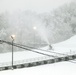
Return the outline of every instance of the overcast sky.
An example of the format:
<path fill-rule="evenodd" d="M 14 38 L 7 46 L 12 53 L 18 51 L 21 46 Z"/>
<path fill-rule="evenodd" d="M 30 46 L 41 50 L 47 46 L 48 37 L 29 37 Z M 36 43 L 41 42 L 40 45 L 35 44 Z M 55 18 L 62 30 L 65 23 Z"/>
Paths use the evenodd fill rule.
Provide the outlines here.
<path fill-rule="evenodd" d="M 6 11 L 12 12 L 17 10 L 31 10 L 37 12 L 38 13 L 48 12 L 53 9 L 58 7 L 58 6 L 62 5 L 62 4 L 70 2 L 71 0 L 0 0 L 0 14 L 1 12 L 5 12 Z M 73 0 L 72 1 L 73 1 Z"/>

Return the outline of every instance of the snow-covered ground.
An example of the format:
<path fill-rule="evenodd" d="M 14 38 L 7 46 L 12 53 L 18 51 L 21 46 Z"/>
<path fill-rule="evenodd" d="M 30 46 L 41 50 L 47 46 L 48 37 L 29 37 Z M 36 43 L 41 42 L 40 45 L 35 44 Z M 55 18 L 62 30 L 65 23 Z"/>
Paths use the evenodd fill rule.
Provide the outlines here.
<path fill-rule="evenodd" d="M 62 53 L 66 55 L 67 54 L 75 54 L 76 52 L 76 41 L 75 43 L 76 39 L 76 35 L 67 40 L 56 44 L 51 45 L 53 46 L 53 50 L 48 50 L 48 46 L 46 47 L 40 49 L 42 49 L 48 51 L 48 52 L 43 51 L 34 49 L 34 51 L 36 51 L 47 54 L 55 56 L 63 56 L 63 55 L 52 53 L 53 52 Z M 20 52 L 14 52 L 14 64 L 28 63 L 29 62 L 38 61 L 54 58 L 52 57 L 51 57 L 43 55 L 29 51 L 22 51 Z M 6 53 L 0 54 L 0 68 L 1 66 L 5 66 L 9 65 L 10 67 L 11 63 L 12 59 L 11 59 L 12 57 L 12 53 L 10 52 L 8 53 Z"/>
<path fill-rule="evenodd" d="M 45 65 L 34 67 L 29 68 L 17 69 L 12 71 L 12 70 L 2 71 L 1 70 L 0 75 L 22 75 L 20 74 L 26 75 L 24 74 L 29 75 L 76 75 L 76 63 L 66 62 L 60 62 L 62 63 L 58 63 Z M 76 43 L 75 45 L 76 41 L 76 35 L 71 38 L 63 42 L 56 44 L 52 45 L 55 52 L 61 53 L 65 53 L 70 51 L 70 49 L 74 51 L 76 50 Z M 42 57 L 43 58 L 46 56 L 35 53 L 27 51 L 22 51 L 24 52 L 15 52 L 14 55 L 14 60 L 22 60 L 20 59 L 24 60 L 24 58 L 29 59 L 27 58 L 31 58 L 31 59 L 36 57 L 37 58 L 41 57 L 40 58 Z M 11 53 L 2 53 L 4 54 L 0 54 L 0 62 L 5 62 L 3 61 L 7 62 L 11 61 Z M 47 50 L 49 50 L 47 48 L 49 47 L 44 47 L 46 48 L 41 48 Z"/>
<path fill-rule="evenodd" d="M 18 69 L 14 70 L 0 71 L 0 75 L 22 75 L 20 74 L 25 75 L 76 75 L 76 64 L 75 64 L 68 62 L 60 62 L 62 63 L 58 63 L 45 65 L 34 67 L 28 68 Z"/>
<path fill-rule="evenodd" d="M 35 61 L 38 61 L 46 59 L 53 58 L 51 57 L 45 56 L 41 54 L 36 53 L 28 51 L 22 51 L 20 52 L 14 52 L 14 58 L 13 56 L 14 60 L 14 65 L 19 64 L 27 63 Z M 12 53 L 10 52 L 8 53 L 6 53 L 0 54 L 0 67 L 5 66 L 11 66 L 12 58 Z"/>

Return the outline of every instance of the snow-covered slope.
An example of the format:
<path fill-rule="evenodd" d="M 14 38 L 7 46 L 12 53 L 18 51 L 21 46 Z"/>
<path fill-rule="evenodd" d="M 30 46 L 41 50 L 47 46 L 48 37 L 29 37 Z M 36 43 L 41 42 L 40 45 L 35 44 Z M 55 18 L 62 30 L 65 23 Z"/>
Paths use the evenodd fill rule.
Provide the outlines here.
<path fill-rule="evenodd" d="M 74 35 L 74 36 L 67 40 L 62 42 L 58 43 L 52 45 L 54 50 L 60 52 L 65 52 L 72 51 L 76 51 L 76 35 Z"/>
<path fill-rule="evenodd" d="M 45 52 L 40 50 L 34 49 L 34 51 L 36 51 L 47 54 L 56 56 L 60 56 L 54 53 L 52 53 L 52 51 L 54 52 L 63 53 L 63 54 L 68 53 L 71 51 L 69 50 L 73 51 L 72 54 L 74 53 L 75 55 L 76 51 L 76 35 L 67 40 L 56 44 L 51 45 L 53 46 L 53 50 L 52 50 L 48 50 L 48 46 L 40 49 L 44 50 L 48 51 L 46 50 L 51 51 L 49 52 Z M 49 57 L 45 57 L 44 55 L 39 54 L 28 51 L 22 51 L 20 52 L 14 52 L 14 64 L 25 63 L 26 61 L 26 63 L 34 61 L 37 61 L 45 59 L 49 59 Z M 12 53 L 10 52 L 8 53 L 6 53 L 0 54 L 0 64 L 1 62 L 0 66 L 2 66 L 5 65 L 3 66 L 10 65 L 11 65 L 11 60 L 12 62 L 11 56 L 12 58 Z M 51 56 L 50 58 L 52 58 Z M 27 60 L 28 60 L 28 61 L 27 62 Z M 6 63 L 7 63 L 7 64 L 6 65 Z"/>

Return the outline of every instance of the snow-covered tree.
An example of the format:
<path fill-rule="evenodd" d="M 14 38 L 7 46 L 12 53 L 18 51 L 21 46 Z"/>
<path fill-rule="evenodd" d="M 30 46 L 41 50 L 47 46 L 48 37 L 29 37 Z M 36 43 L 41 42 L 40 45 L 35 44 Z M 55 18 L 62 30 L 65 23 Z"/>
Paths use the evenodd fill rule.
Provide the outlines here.
<path fill-rule="evenodd" d="M 47 14 L 43 15 L 43 19 L 42 19 L 44 23 L 45 20 L 45 26 L 47 27 L 48 35 L 50 43 L 55 43 L 61 41 L 63 41 L 69 38 L 75 34 L 76 34 L 76 20 L 75 22 L 76 18 L 76 3 L 73 3 L 73 2 L 69 4 L 66 4 L 56 9 L 49 14 L 48 14 L 47 18 L 45 15 Z"/>

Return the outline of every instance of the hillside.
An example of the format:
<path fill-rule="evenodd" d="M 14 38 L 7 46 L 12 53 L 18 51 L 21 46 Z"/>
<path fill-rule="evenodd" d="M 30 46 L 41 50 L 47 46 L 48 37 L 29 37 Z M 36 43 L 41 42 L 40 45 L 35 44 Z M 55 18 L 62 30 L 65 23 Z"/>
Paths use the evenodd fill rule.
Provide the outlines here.
<path fill-rule="evenodd" d="M 54 50 L 58 52 L 63 52 L 61 53 L 66 52 L 70 52 L 70 51 L 74 52 L 75 51 L 76 53 L 76 35 L 75 35 L 69 39 L 62 42 L 58 43 L 52 45 Z"/>

